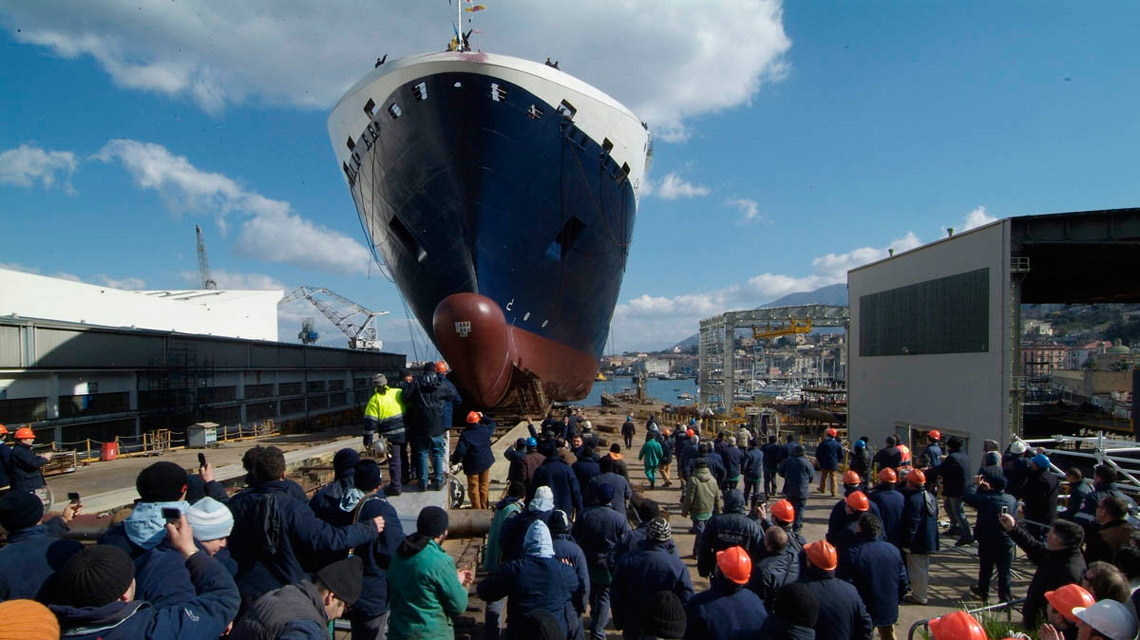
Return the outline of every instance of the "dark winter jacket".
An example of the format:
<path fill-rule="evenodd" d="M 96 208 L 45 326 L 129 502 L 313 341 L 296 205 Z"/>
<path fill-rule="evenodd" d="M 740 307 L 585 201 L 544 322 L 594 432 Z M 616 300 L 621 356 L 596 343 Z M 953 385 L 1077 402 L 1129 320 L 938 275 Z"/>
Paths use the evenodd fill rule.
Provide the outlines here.
<path fill-rule="evenodd" d="M 866 606 L 873 622 L 876 627 L 893 625 L 898 620 L 899 602 L 909 585 L 901 553 L 896 546 L 884 541 L 865 541 L 856 545 L 849 551 L 846 562 L 846 567 L 840 566 L 841 574 L 852 581 Z"/>
<path fill-rule="evenodd" d="M 238 562 L 237 582 L 246 606 L 252 605 L 260 596 L 287 584 L 294 584 L 307 577 L 297 555 L 315 552 L 330 552 L 357 547 L 373 541 L 378 535 L 374 524 L 370 521 L 335 528 L 316 517 L 307 505 L 288 496 L 286 484 L 278 480 L 256 486 L 233 497 L 228 505 L 234 518 L 233 530 L 227 542 L 232 557 Z"/>
<path fill-rule="evenodd" d="M 901 548 L 903 544 L 904 533 L 903 514 L 906 500 L 902 494 L 891 486 L 886 486 L 871 493 L 869 497 L 870 501 L 877 505 L 882 523 L 884 536 L 887 541 Z"/>
<path fill-rule="evenodd" d="M 464 475 L 478 475 L 491 468 L 494 461 L 494 455 L 491 448 L 491 439 L 494 434 L 496 426 L 494 422 L 488 419 L 468 426 L 462 432 L 450 459 L 452 463 L 462 462 Z"/>
<path fill-rule="evenodd" d="M 817 636 L 813 628 L 797 625 L 793 625 L 771 613 L 766 619 L 756 640 L 816 640 Z M 821 635 L 819 640 L 825 640 Z"/>
<path fill-rule="evenodd" d="M 765 470 L 772 471 L 776 471 L 779 465 L 787 456 L 787 451 L 784 446 L 778 443 L 768 443 L 761 446 L 761 450 L 763 457 Z"/>
<path fill-rule="evenodd" d="M 896 446 L 885 447 L 877 452 L 873 458 L 873 464 L 877 465 L 880 470 L 886 468 L 897 469 L 902 463 L 902 451 Z"/>
<path fill-rule="evenodd" d="M 802 454 L 788 458 L 781 463 L 778 470 L 780 476 L 785 478 L 783 493 L 789 497 L 807 497 L 810 490 L 810 485 L 814 476 L 814 470 L 810 462 Z"/>
<path fill-rule="evenodd" d="M 749 447 L 745 453 L 745 458 L 743 463 L 742 472 L 746 480 L 759 480 L 763 478 L 763 473 L 766 463 L 761 447 Z"/>
<path fill-rule="evenodd" d="M 10 485 L 9 469 L 11 464 L 12 449 L 5 442 L 0 442 L 0 489 Z"/>
<path fill-rule="evenodd" d="M 578 588 L 572 595 L 572 602 L 575 615 L 581 615 L 585 613 L 589 597 L 590 579 L 589 568 L 582 548 L 570 538 L 569 534 L 562 533 L 553 535 L 552 540 L 555 556 L 558 560 L 568 563 L 574 571 L 578 579 Z"/>
<path fill-rule="evenodd" d="M 522 558 L 524 554 L 524 542 L 527 531 L 532 523 L 537 520 L 548 523 L 553 511 L 539 511 L 528 508 L 505 521 L 499 538 L 500 560 L 500 566 L 508 562 Z"/>
<path fill-rule="evenodd" d="M 112 526 L 98 539 L 98 543 L 116 546 L 125 551 L 132 559 L 135 565 L 136 599 L 145 601 L 154 607 L 161 608 L 175 605 L 193 598 L 195 594 L 191 577 L 181 553 L 172 547 L 167 538 L 163 537 L 156 545 L 144 547 L 132 540 L 126 529 L 126 523 L 119 523 Z"/>
<path fill-rule="evenodd" d="M 1023 503 L 1024 519 L 1047 525 L 1051 523 L 1056 516 L 1060 485 L 1058 477 L 1049 470 L 1030 470 L 1023 480 L 1021 499 Z"/>
<path fill-rule="evenodd" d="M 770 601 L 781 587 L 798 579 L 799 571 L 799 563 L 797 555 L 790 545 L 784 551 L 756 557 L 747 587 L 761 599 L 766 602 Z"/>
<path fill-rule="evenodd" d="M 1076 521 L 1076 516 L 1080 511 L 1084 499 L 1094 491 L 1093 482 L 1087 478 L 1082 478 L 1081 482 L 1074 484 L 1070 483 L 1068 503 L 1064 512 L 1060 517 L 1072 521 Z"/>
<path fill-rule="evenodd" d="M 502 565 L 496 573 L 477 584 L 478 597 L 487 602 L 507 597 L 507 615 L 508 623 L 505 638 L 523 640 L 527 638 L 519 624 L 526 613 L 535 610 L 546 611 L 558 617 L 560 627 L 565 634 L 571 622 L 569 617 L 575 592 L 581 589 L 578 578 L 574 570 L 552 555 L 545 557 L 530 555 Z"/>
<path fill-rule="evenodd" d="M 941 462 L 943 455 L 941 448 L 937 443 L 935 443 L 928 446 L 925 451 L 930 467 L 937 467 Z"/>
<path fill-rule="evenodd" d="M 745 505 L 740 501 L 742 494 L 738 491 L 730 491 L 725 499 L 724 513 L 712 517 L 707 523 L 698 543 L 698 572 L 703 578 L 711 575 L 716 564 L 716 552 L 735 546 L 740 546 L 754 558 L 763 554 L 764 546 L 763 531 L 759 524 L 745 516 Z"/>
<path fill-rule="evenodd" d="M 181 640 L 216 640 L 236 614 L 240 600 L 234 581 L 226 570 L 204 552 L 197 552 L 184 562 L 194 586 L 195 595 L 184 602 L 164 607 L 156 607 L 141 599 L 128 602 L 116 601 L 101 607 L 79 608 L 61 605 L 49 606 L 59 621 L 62 636 L 72 640 L 167 640 L 175 637 Z"/>
<path fill-rule="evenodd" d="M 858 520 L 861 514 L 851 515 L 847 513 L 845 500 L 840 500 L 834 505 L 829 517 L 827 531 L 824 538 L 840 550 L 848 548 L 856 544 Z M 869 501 L 869 511 L 881 519 L 878 504 Z"/>
<path fill-rule="evenodd" d="M 718 576 L 711 580 L 709 589 L 693 597 L 685 607 L 687 620 L 685 635 L 685 640 L 729 640 L 735 637 L 754 637 L 759 631 L 768 615 L 763 602 L 755 593 Z"/>
<path fill-rule="evenodd" d="M 309 580 L 305 579 L 295 585 L 288 585 L 265 594 L 244 614 L 229 636 L 229 640 L 302 640 L 325 640 L 327 636 L 328 617 L 320 593 Z"/>
<path fill-rule="evenodd" d="M 744 457 L 744 453 L 739 447 L 733 446 L 726 446 L 722 449 L 721 456 L 724 462 L 726 473 L 726 479 L 737 479 L 741 476 Z"/>
<path fill-rule="evenodd" d="M 608 572 L 614 569 L 611 559 L 613 550 L 623 536 L 631 531 L 628 521 L 624 515 L 618 512 L 609 505 L 595 505 L 584 510 L 573 525 L 572 533 L 585 555 L 588 567 L 596 573 L 599 568 Z"/>
<path fill-rule="evenodd" d="M 637 527 L 623 534 L 611 552 L 610 564 L 615 567 L 624 555 L 632 551 L 639 550 L 651 544 L 660 544 L 647 540 L 648 522 L 643 522 Z M 676 557 L 680 556 L 673 541 L 669 540 L 661 546 Z"/>
<path fill-rule="evenodd" d="M 1088 531 L 1085 538 L 1086 548 L 1084 557 L 1088 564 L 1098 560 L 1113 563 L 1117 550 L 1130 544 L 1131 537 L 1137 530 L 1125 520 L 1117 520 L 1106 523 Z"/>
<path fill-rule="evenodd" d="M 438 374 L 427 372 L 415 378 L 403 391 L 402 398 L 405 408 L 405 423 L 408 429 L 410 438 L 442 436 L 450 425 L 445 423 L 448 414 L 447 405 L 458 406 L 460 399 L 453 386 L 445 385 Z"/>
<path fill-rule="evenodd" d="M 700 456 L 699 445 L 694 442 L 692 438 L 685 438 L 685 442 L 678 456 L 679 466 L 682 478 L 687 478 L 692 474 L 694 461 Z"/>
<path fill-rule="evenodd" d="M 451 428 L 454 424 L 454 410 L 462 403 L 462 399 L 453 383 L 446 377 L 440 376 L 441 385 L 445 390 L 445 395 L 450 395 L 453 399 L 452 401 L 444 404 L 444 420 L 445 428 Z"/>
<path fill-rule="evenodd" d="M 624 438 L 625 436 L 631 437 L 636 434 L 636 426 L 632 421 L 627 419 L 622 425 L 621 430 L 621 434 Z"/>
<path fill-rule="evenodd" d="M 710 472 L 717 481 L 718 485 L 722 484 L 728 477 L 726 468 L 723 457 L 719 454 L 713 451 L 703 454 L 703 458 L 707 461 Z"/>
<path fill-rule="evenodd" d="M 687 603 L 694 595 L 691 579 L 684 563 L 658 543 L 647 543 L 643 549 L 626 554 L 617 564 L 611 589 L 611 600 L 615 627 L 623 632 L 623 636 L 639 638 L 641 627 L 640 618 L 644 605 L 646 594 L 652 594 L 662 590 L 673 592 L 683 603 Z"/>
<path fill-rule="evenodd" d="M 965 452 L 957 451 L 951 453 L 942 460 L 941 464 L 934 468 L 928 478 L 931 482 L 935 477 L 942 478 L 943 487 L 942 494 L 947 497 L 960 498 L 965 491 L 971 466 L 969 458 Z"/>
<path fill-rule="evenodd" d="M 1130 512 L 1136 507 L 1135 502 L 1120 490 L 1115 483 L 1104 483 L 1094 482 L 1093 491 L 1085 496 L 1075 520 L 1087 528 L 1095 524 L 1095 516 L 1096 508 L 1105 497 L 1116 496 L 1124 498 L 1130 507 Z"/>
<path fill-rule="evenodd" d="M 1022 525 L 1018 524 L 1010 533 L 1011 537 L 1037 567 L 1026 593 L 1026 601 L 1022 609 L 1023 616 L 1031 628 L 1036 629 L 1039 623 L 1044 617 L 1047 603 L 1045 593 L 1067 584 L 1079 582 L 1086 568 L 1086 563 L 1078 547 L 1052 551 L 1046 549 L 1046 545 L 1027 531 Z"/>
<path fill-rule="evenodd" d="M 397 511 L 387 500 L 383 493 L 379 491 L 363 499 L 359 507 L 359 522 L 370 522 L 376 517 L 383 517 L 385 525 L 384 530 L 373 542 L 355 548 L 354 553 L 363 562 L 363 577 L 361 594 L 345 617 L 371 618 L 380 615 L 389 610 L 389 589 L 387 571 L 393 555 L 404 537 L 404 532 Z"/>
<path fill-rule="evenodd" d="M 857 589 L 849 582 L 837 579 L 834 571 L 824 571 L 812 565 L 801 580 L 810 591 L 814 594 L 821 605 L 815 631 L 818 638 L 832 640 L 871 640 L 874 632 L 874 627 L 871 618 Z"/>
<path fill-rule="evenodd" d="M 26 490 L 30 491 L 44 487 L 45 483 L 41 469 L 49 461 L 45 458 L 34 454 L 31 447 L 22 443 L 17 443 L 12 449 L 9 463 L 8 472 L 11 490 Z"/>
<path fill-rule="evenodd" d="M 8 532 L 6 545 L 0 549 L 0 601 L 19 599 L 36 599 L 40 589 L 52 574 L 59 569 L 76 553 L 84 549 L 81 542 L 70 540 L 60 540 L 59 535 L 69 530 L 61 518 L 53 518 L 50 525 L 38 525 Z"/>
<path fill-rule="evenodd" d="M 614 497 L 611 503 L 614 509 L 620 513 L 626 513 L 626 506 L 632 495 L 631 487 L 626 477 L 612 472 L 606 472 L 599 475 L 590 480 L 586 490 L 586 499 L 591 503 L 597 502 L 594 497 L 599 486 L 605 484 L 614 488 Z"/>
<path fill-rule="evenodd" d="M 980 546 L 1006 549 L 1011 548 L 1014 544 L 1009 535 L 1000 525 L 998 520 L 1003 508 L 1011 515 L 1016 513 L 1017 502 L 1015 498 L 1004 491 L 1000 478 L 995 480 L 990 491 L 978 491 L 978 485 L 970 485 L 962 497 L 965 503 L 974 507 L 977 512 L 974 536 Z"/>
<path fill-rule="evenodd" d="M 1002 458 L 1003 473 L 1007 482 L 1006 492 L 1015 497 L 1020 499 L 1023 495 L 1023 484 L 1030 471 L 1030 464 L 1028 458 L 1023 454 L 1019 455 L 1011 453 L 1005 453 Z"/>
<path fill-rule="evenodd" d="M 599 458 L 596 455 L 588 457 L 581 455 L 571 467 L 576 477 L 580 488 L 586 491 L 585 499 L 588 503 L 592 498 L 589 493 L 590 481 L 601 474 L 599 462 Z M 615 498 L 618 492 L 615 489 Z"/>
<path fill-rule="evenodd" d="M 582 510 L 583 502 L 580 487 L 572 468 L 556 455 L 548 456 L 544 462 L 535 472 L 533 480 L 534 487 L 549 486 L 553 492 L 555 508 L 571 515 Z"/>
<path fill-rule="evenodd" d="M 817 446 L 815 456 L 820 469 L 823 470 L 837 470 L 839 462 L 843 455 L 843 449 L 841 444 L 834 438 L 830 436 L 826 438 Z"/>
<path fill-rule="evenodd" d="M 602 457 L 599 461 L 599 466 L 603 473 L 610 472 L 624 477 L 628 483 L 629 478 L 628 465 L 621 454 L 613 454 L 612 452 Z"/>
<path fill-rule="evenodd" d="M 903 512 L 901 529 L 903 533 L 901 538 L 902 548 L 906 551 L 917 554 L 929 554 L 940 550 L 938 520 L 939 509 L 936 497 L 924 489 L 909 494 L 906 498 L 906 504 Z"/>

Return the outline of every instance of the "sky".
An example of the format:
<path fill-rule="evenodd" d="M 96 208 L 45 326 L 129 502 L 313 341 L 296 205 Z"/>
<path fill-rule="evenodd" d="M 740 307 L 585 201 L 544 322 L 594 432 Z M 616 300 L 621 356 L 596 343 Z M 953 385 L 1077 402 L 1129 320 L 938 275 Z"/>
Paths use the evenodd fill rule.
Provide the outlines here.
<path fill-rule="evenodd" d="M 756 0 L 582 0 L 564 3 L 482 0 L 488 9 L 473 16 L 474 45 L 486 51 L 560 62 L 561 69 L 616 97 L 650 125 L 656 144 L 606 352 L 664 348 L 696 332 L 701 318 L 844 281 L 849 268 L 1007 216 L 1127 207 L 1140 205 L 1140 147 L 1139 4 L 1132 2 L 776 2 Z M 425 344 L 394 287 L 374 264 L 327 135 L 326 120 L 335 101 L 385 53 L 391 58 L 442 49 L 451 34 L 455 8 L 444 0 L 298 2 L 294 0 L 146 0 L 89 2 L 0 0 L 0 266 L 129 289 L 185 289 L 199 286 L 193 226 L 202 225 L 214 278 L 222 288 L 327 287 L 371 309 L 391 311 L 377 326 L 389 345 Z M 303 301 L 281 307 L 279 339 L 292 342 L 303 317 L 322 317 Z M 322 343 L 343 346 L 344 336 L 322 320 Z"/>

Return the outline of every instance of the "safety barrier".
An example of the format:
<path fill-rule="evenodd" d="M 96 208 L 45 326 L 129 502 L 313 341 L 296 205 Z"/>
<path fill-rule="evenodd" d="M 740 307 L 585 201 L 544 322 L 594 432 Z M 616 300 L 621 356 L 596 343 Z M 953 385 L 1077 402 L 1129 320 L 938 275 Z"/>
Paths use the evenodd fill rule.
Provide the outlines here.
<path fill-rule="evenodd" d="M 1095 461 L 1095 465 L 1106 464 L 1115 469 L 1119 475 L 1118 486 L 1123 491 L 1140 494 L 1140 457 L 1131 457 L 1120 454 L 1131 454 L 1140 456 L 1140 444 L 1134 441 L 1107 437 L 1103 431 L 1094 437 L 1081 437 L 1056 435 L 1051 438 L 1022 440 L 1027 446 L 1038 449 L 1049 455 L 1055 454 Z M 1049 467 L 1056 474 L 1064 478 L 1064 471 L 1051 462 Z M 1086 449 L 1084 445 L 1091 445 L 1091 449 Z"/>
<path fill-rule="evenodd" d="M 117 436 L 111 441 L 100 441 L 92 438 L 71 442 L 52 443 L 50 448 L 53 453 L 69 453 L 74 455 L 76 461 L 88 462 L 100 459 L 105 444 L 114 443 L 117 449 L 117 457 L 146 456 L 160 455 L 170 450 L 186 448 L 187 443 L 186 434 L 174 432 L 167 429 L 161 429 L 134 436 Z M 280 430 L 273 420 L 264 420 L 248 425 L 224 425 L 217 428 L 217 443 L 235 442 L 280 434 Z"/>
<path fill-rule="evenodd" d="M 1013 606 L 1021 604 L 1025 602 L 1028 598 L 1022 598 L 973 609 L 965 610 L 972 616 L 977 617 L 977 614 L 1004 609 L 1006 610 L 1006 618 L 1008 622 L 1013 623 Z M 907 636 L 908 640 L 914 640 L 915 634 L 919 628 L 925 629 L 929 637 L 929 622 L 935 618 L 928 619 L 920 620 L 911 625 Z"/>

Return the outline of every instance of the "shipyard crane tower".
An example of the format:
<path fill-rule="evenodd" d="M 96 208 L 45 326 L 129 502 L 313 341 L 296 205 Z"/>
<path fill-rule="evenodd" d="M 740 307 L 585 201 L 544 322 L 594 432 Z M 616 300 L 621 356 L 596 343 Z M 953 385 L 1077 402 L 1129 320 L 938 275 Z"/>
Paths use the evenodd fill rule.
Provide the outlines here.
<path fill-rule="evenodd" d="M 315 306 L 348 337 L 350 349 L 379 351 L 382 347 L 382 342 L 377 338 L 375 318 L 390 313 L 372 311 L 326 288 L 320 288 L 301 286 L 283 298 L 278 304 L 282 305 L 303 298 Z M 304 326 L 299 336 L 303 341 L 307 338 Z M 330 299 L 331 303 L 322 298 Z"/>
<path fill-rule="evenodd" d="M 195 225 L 197 252 L 201 288 L 208 290 L 217 290 L 217 284 L 212 278 L 208 261 L 203 235 L 200 226 Z"/>

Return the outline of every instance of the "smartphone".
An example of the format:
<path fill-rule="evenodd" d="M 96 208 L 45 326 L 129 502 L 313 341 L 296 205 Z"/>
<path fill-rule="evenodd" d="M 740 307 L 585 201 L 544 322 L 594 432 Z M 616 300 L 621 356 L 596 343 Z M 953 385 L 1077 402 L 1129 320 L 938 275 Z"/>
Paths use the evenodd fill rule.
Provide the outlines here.
<path fill-rule="evenodd" d="M 197 455 L 200 467 L 204 467 L 207 465 L 206 458 L 204 454 L 204 453 L 199 452 Z"/>
<path fill-rule="evenodd" d="M 80 494 L 77 492 L 68 492 L 68 498 L 71 503 L 78 505 L 80 502 Z"/>
<path fill-rule="evenodd" d="M 1001 509 L 1001 515 L 1008 515 L 1008 507 L 1006 506 L 1002 506 Z"/>
<path fill-rule="evenodd" d="M 168 524 L 177 525 L 179 522 L 181 517 L 181 513 L 180 509 L 173 507 L 166 507 L 162 509 L 162 515 Z"/>

